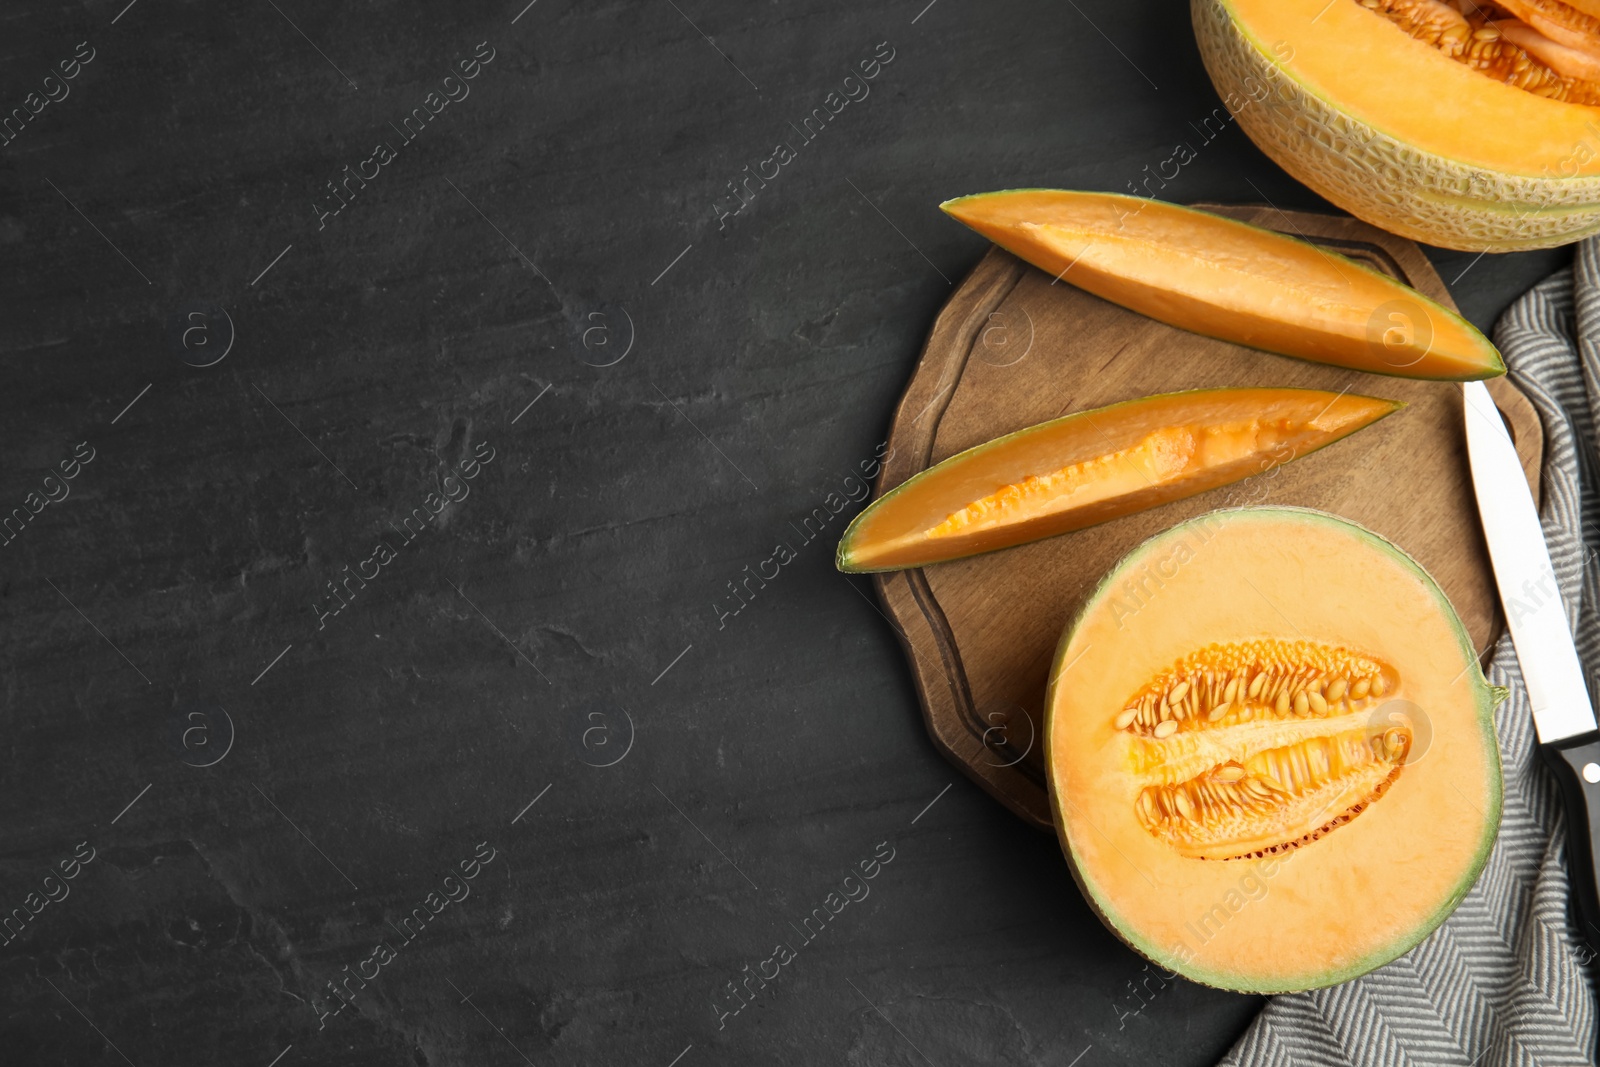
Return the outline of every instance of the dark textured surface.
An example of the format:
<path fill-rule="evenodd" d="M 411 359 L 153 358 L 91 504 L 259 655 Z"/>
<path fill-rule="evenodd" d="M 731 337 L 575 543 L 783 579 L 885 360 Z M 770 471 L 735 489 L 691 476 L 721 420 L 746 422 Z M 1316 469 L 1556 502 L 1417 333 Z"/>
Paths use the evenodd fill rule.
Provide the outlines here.
<path fill-rule="evenodd" d="M 1198 152 L 1161 196 L 1318 206 L 1232 128 L 1207 145 L 1191 126 L 1215 107 L 1181 5 L 732 3 L 349 5 L 99 1 L 4 13 L 0 109 L 18 106 L 86 39 L 95 56 L 0 154 L 0 253 L 3 271 L 0 511 L 63 492 L 0 547 L 5 663 L 0 788 L 0 909 L 40 909 L 0 951 L 0 1059 L 9 1064 L 300 1064 L 855 1063 L 1210 1063 L 1239 1033 L 1258 1002 L 1176 982 L 1134 999 L 1142 965 L 1089 914 L 1050 839 L 1024 827 L 938 759 L 924 736 L 899 649 L 862 583 L 832 571 L 830 533 L 808 544 L 792 528 L 873 454 L 934 310 L 984 245 L 934 210 L 941 198 L 1015 184 L 1122 189 L 1187 139 Z M 1480 326 L 1564 257 L 1437 254 L 1442 275 Z M 484 40 L 495 57 L 409 145 L 392 128 Z M 882 41 L 894 58 L 809 144 L 791 130 Z M 383 141 L 397 154 L 336 216 L 325 185 Z M 798 151 L 738 215 L 726 186 L 782 139 Z M 339 1015 L 327 987 L 387 939 L 395 954 Z M 225 359 L 204 368 L 227 328 L 204 312 L 186 353 L 169 321 L 193 303 L 226 310 L 237 336 Z M 738 1015 L 725 984 L 759 968 L 781 940 L 796 954 Z M 782 541 L 795 555 L 739 612 L 728 586 Z M 383 537 L 395 554 L 338 614 L 325 584 L 364 564 Z M 870 887 L 807 941 L 793 925 L 847 887 Z M 431 493 L 461 492 L 409 543 L 394 528 Z M 409 941 L 397 928 L 414 906 L 462 891 Z M 471 882 L 444 882 L 484 841 L 496 853 Z M 43 879 L 83 841 L 94 857 L 69 881 Z M 82 441 L 94 452 L 69 482 L 44 482 Z M 844 878 L 874 851 L 894 856 L 869 883 Z M 493 449 L 471 482 L 445 475 Z"/>

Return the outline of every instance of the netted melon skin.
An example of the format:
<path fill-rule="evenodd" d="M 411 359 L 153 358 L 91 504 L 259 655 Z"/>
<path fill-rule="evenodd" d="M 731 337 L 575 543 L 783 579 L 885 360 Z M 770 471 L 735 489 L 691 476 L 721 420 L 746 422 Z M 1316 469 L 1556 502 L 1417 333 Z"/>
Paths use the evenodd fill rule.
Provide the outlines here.
<path fill-rule="evenodd" d="M 1449 249 L 1500 252 L 1546 248 L 1569 243 L 1600 231 L 1600 177 L 1553 177 L 1512 175 L 1470 166 L 1397 140 L 1348 115 L 1306 90 L 1240 32 L 1221 0 L 1192 0 L 1191 11 L 1202 60 L 1219 94 L 1253 142 L 1296 179 L 1355 216 L 1400 236 Z"/>

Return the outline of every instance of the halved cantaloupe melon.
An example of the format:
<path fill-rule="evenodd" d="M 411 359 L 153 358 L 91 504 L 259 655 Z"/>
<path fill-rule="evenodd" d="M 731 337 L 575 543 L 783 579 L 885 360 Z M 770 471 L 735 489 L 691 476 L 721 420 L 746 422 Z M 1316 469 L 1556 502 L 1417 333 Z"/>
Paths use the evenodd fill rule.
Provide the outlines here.
<path fill-rule="evenodd" d="M 1600 37 L 1584 36 L 1600 22 L 1554 0 L 1508 0 L 1502 5 L 1533 20 L 1536 25 L 1502 34 L 1503 14 L 1485 0 L 1487 11 L 1466 15 L 1441 3 L 1392 0 L 1190 0 L 1201 56 L 1227 110 L 1256 144 L 1293 176 L 1350 213 L 1401 236 L 1454 249 L 1496 252 L 1554 246 L 1600 231 L 1600 107 L 1600 85 L 1584 80 L 1583 48 L 1600 55 Z M 1580 17 L 1542 17 L 1560 10 Z"/>
<path fill-rule="evenodd" d="M 1155 200 L 1104 193 L 1029 188 L 968 196 L 941 204 L 947 213 L 1040 269 L 1085 290 L 1170 325 L 1279 354 L 1376 373 L 1415 378 L 1461 380 L 1485 378 L 1505 373 L 1499 353 L 1483 334 L 1457 314 L 1390 277 L 1304 241 L 1235 220 Z"/>
<path fill-rule="evenodd" d="M 982 553 L 1093 525 L 1257 474 L 1326 446 L 1401 408 L 1401 403 L 1371 397 L 1305 389 L 1235 388 L 1161 394 L 1070 415 L 1030 427 L 960 453 L 912 477 L 865 509 L 845 530 L 835 558 L 841 571 L 862 572 L 902 569 Z"/>
<path fill-rule="evenodd" d="M 1413 560 L 1378 535 L 1331 515 L 1297 508 L 1265 507 L 1217 511 L 1180 525 L 1139 546 L 1105 578 L 1061 639 L 1046 702 L 1045 753 L 1058 832 L 1079 885 L 1107 925 L 1143 956 L 1199 982 L 1240 991 L 1277 992 L 1326 986 L 1358 976 L 1406 952 L 1444 920 L 1477 878 L 1498 829 L 1503 785 L 1491 714 L 1504 692 L 1487 686 L 1468 636 L 1441 590 Z"/>

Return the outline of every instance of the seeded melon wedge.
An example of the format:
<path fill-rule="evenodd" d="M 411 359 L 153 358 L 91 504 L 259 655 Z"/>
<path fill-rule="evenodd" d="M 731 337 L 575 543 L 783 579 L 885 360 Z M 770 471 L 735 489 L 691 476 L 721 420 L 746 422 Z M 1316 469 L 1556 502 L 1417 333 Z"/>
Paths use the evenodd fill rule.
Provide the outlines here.
<path fill-rule="evenodd" d="M 874 502 L 849 525 L 838 546 L 835 563 L 842 572 L 863 572 L 905 569 L 994 550 L 1089 526 L 1239 480 L 1322 448 L 1401 408 L 1400 402 L 1344 393 L 1292 388 L 1235 388 L 1160 394 L 1073 414 L 1018 431 L 959 453 L 920 473 Z"/>
<path fill-rule="evenodd" d="M 1109 928 L 1150 960 L 1204 984 L 1266 994 L 1327 986 L 1359 976 L 1407 952 L 1441 923 L 1467 893 L 1487 861 L 1502 809 L 1502 778 L 1491 713 L 1505 693 L 1486 683 L 1467 634 L 1442 591 L 1416 562 L 1386 539 L 1335 516 L 1298 508 L 1262 507 L 1216 511 L 1179 525 L 1139 546 L 1105 578 L 1061 638 L 1046 700 L 1045 750 L 1050 791 L 1059 837 L 1081 889 Z"/>
<path fill-rule="evenodd" d="M 1169 325 L 1278 354 L 1380 374 L 1424 379 L 1473 380 L 1504 374 L 1504 365 L 1492 342 L 1462 317 L 1392 278 L 1309 243 L 1239 221 L 1159 201 L 1108 193 L 1023 189 L 967 196 L 940 205 L 947 213 L 1019 257 L 1066 282 Z"/>

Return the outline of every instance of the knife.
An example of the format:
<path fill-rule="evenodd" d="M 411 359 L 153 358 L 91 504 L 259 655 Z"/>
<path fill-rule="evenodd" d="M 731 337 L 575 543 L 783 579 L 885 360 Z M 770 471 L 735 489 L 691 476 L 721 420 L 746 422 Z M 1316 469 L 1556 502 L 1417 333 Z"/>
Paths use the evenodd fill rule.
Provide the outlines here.
<path fill-rule="evenodd" d="M 1465 428 L 1470 467 L 1483 528 L 1507 624 L 1521 668 L 1541 749 L 1560 781 L 1567 818 L 1569 875 L 1583 933 L 1593 946 L 1600 949 L 1600 890 L 1596 878 L 1596 857 L 1600 855 L 1600 733 L 1537 511 L 1516 450 L 1495 404 L 1481 380 L 1463 383 Z"/>

